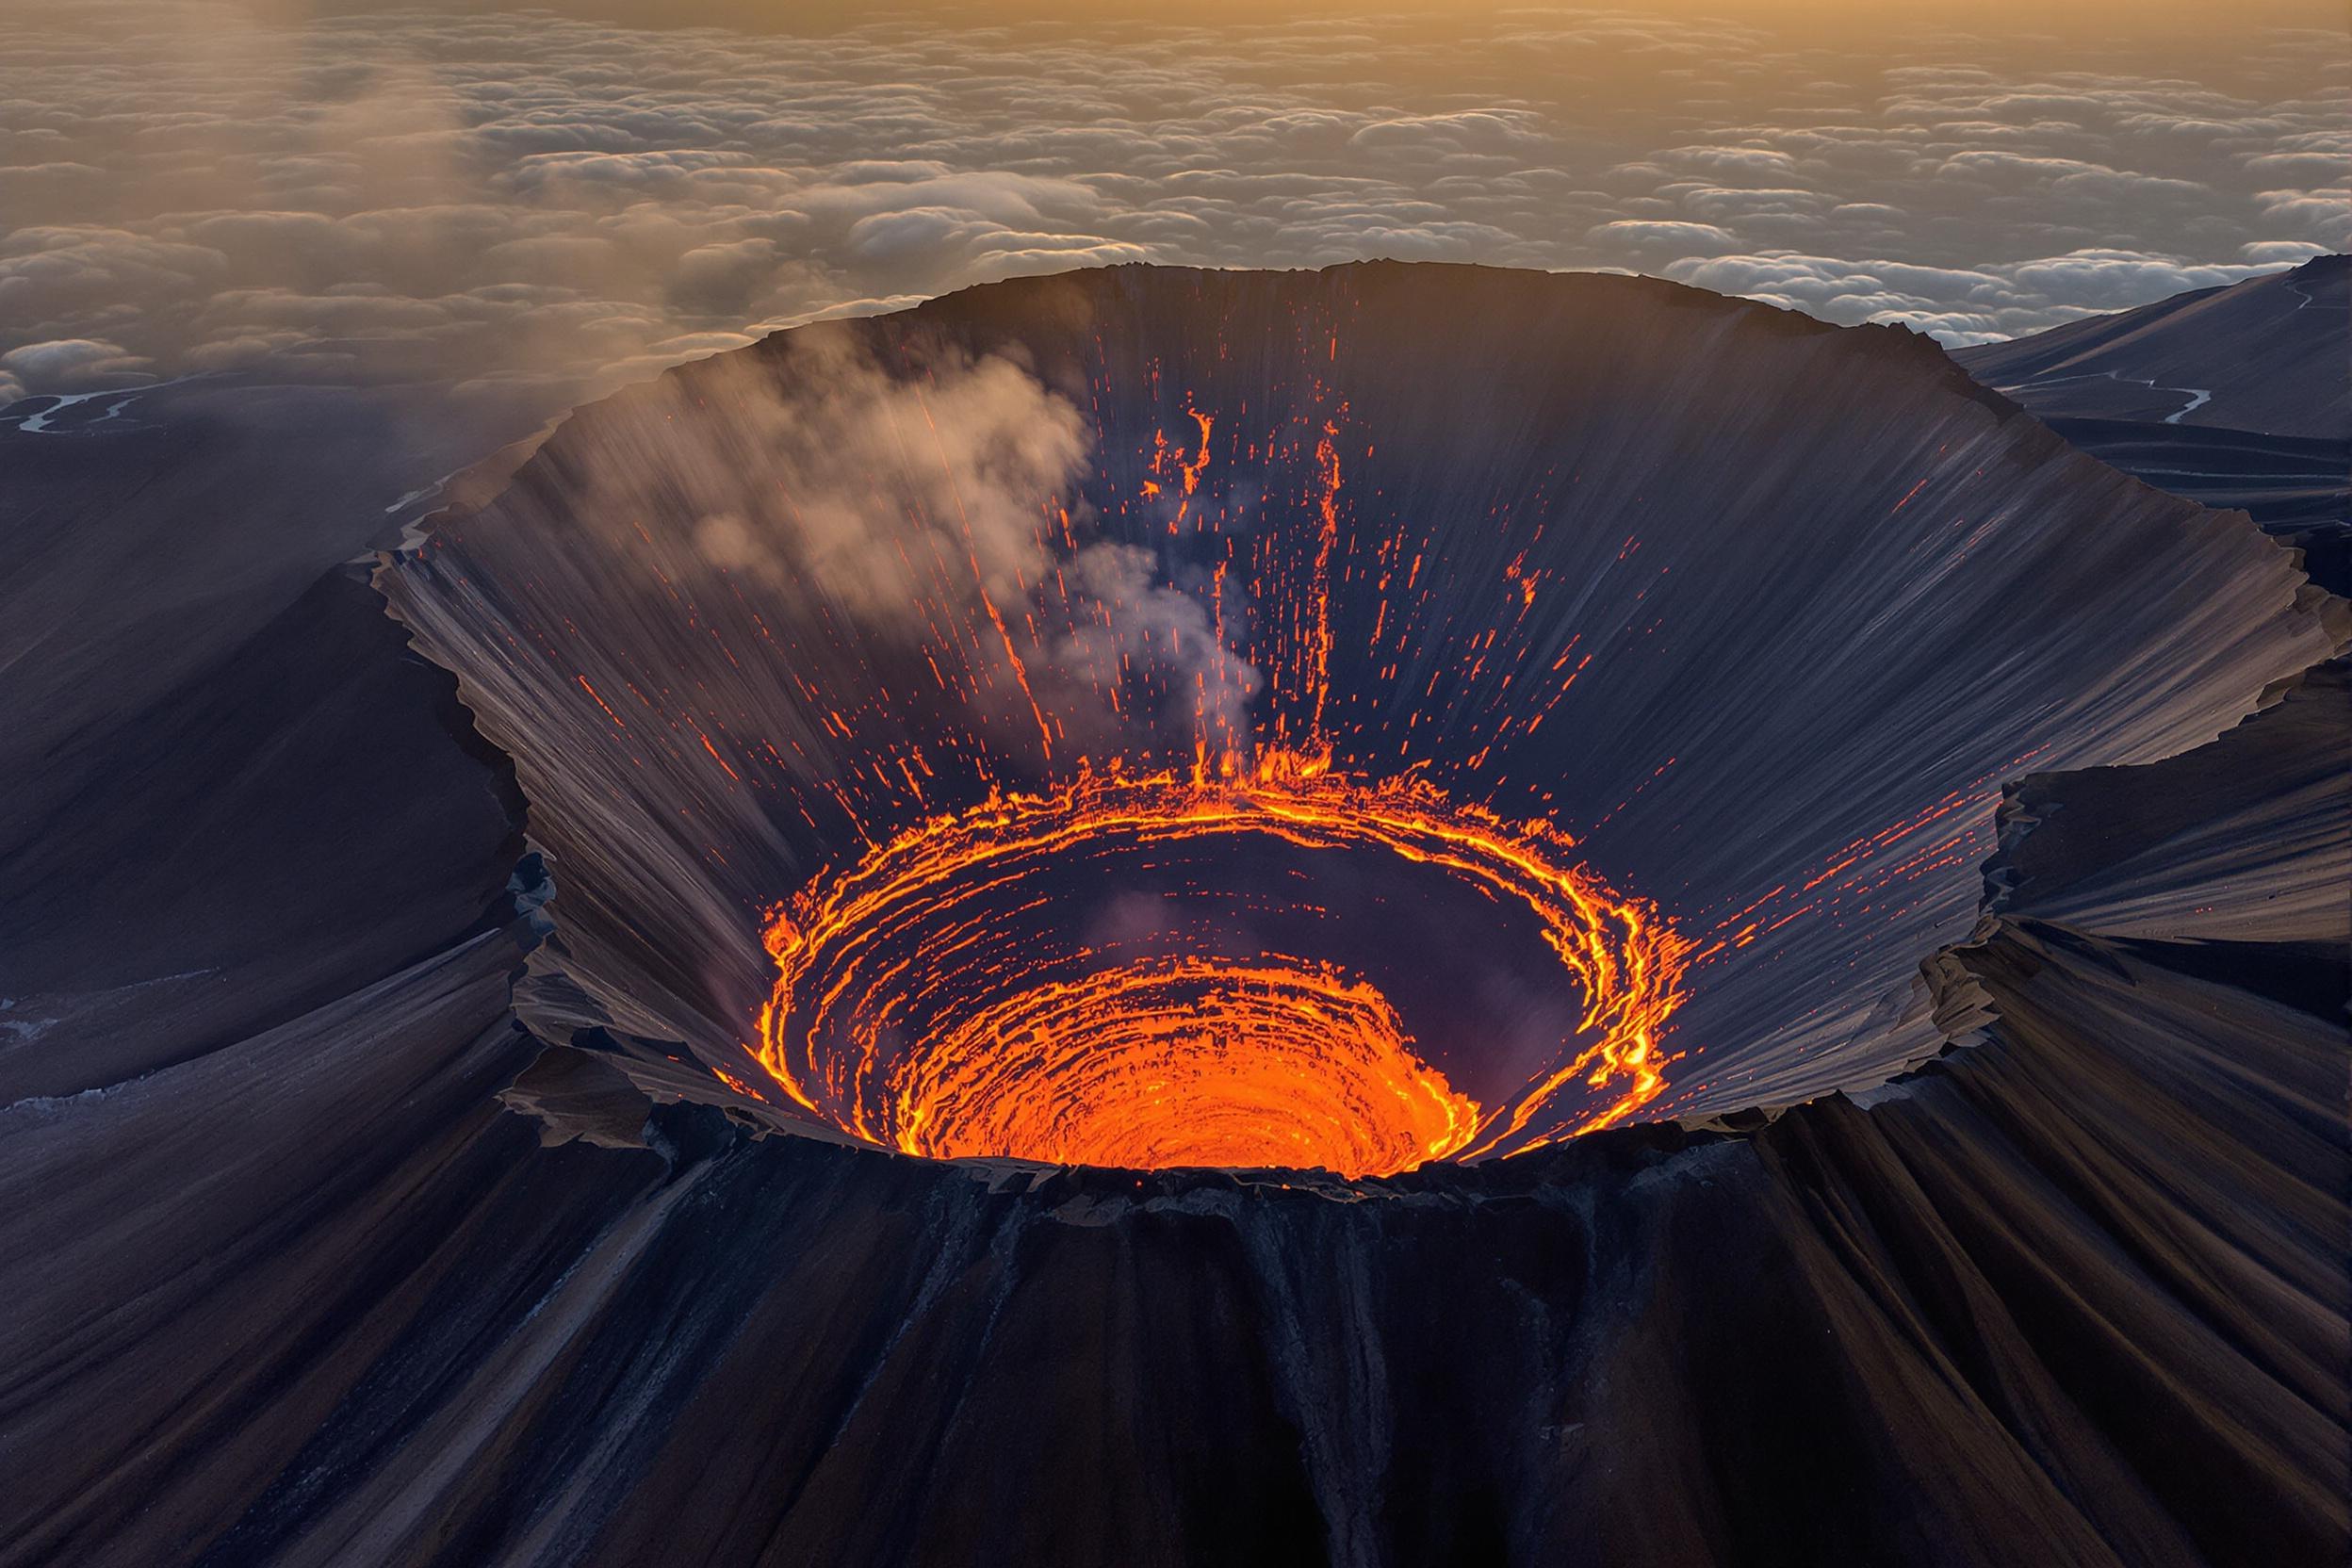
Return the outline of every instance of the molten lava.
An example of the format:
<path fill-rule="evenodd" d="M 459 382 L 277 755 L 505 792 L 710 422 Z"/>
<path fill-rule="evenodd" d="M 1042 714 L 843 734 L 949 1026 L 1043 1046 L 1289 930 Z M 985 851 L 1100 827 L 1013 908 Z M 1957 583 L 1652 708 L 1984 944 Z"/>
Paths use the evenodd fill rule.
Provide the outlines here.
<path fill-rule="evenodd" d="M 1545 822 L 1510 822 L 1413 777 L 1370 783 L 1335 775 L 1315 759 L 1272 750 L 1248 770 L 1230 758 L 1216 773 L 1095 774 L 1052 793 L 1004 795 L 914 825 L 838 874 L 819 878 L 772 917 L 766 937 L 780 972 L 760 1024 L 762 1062 L 798 1102 L 862 1138 L 926 1156 L 990 1155 L 1138 1168 L 1182 1165 L 1327 1168 L 1349 1176 L 1403 1172 L 1429 1160 L 1527 1148 L 1620 1120 L 1658 1095 L 1658 1032 L 1681 999 L 1681 974 L 1693 948 L 1644 902 L 1617 894 L 1568 858 L 1574 841 Z M 1218 935 L 1181 923 L 1139 939 L 1067 939 L 1043 916 L 1074 869 L 1110 880 L 1190 844 L 1252 839 L 1323 855 L 1375 854 L 1440 872 L 1528 914 L 1584 1002 L 1578 1021 L 1524 1086 L 1482 1108 L 1421 1056 L 1397 1011 L 1370 981 L 1316 959 L 1220 949 Z M 1527 1129 L 1566 1086 L 1582 1081 L 1599 1105 L 1560 1133 Z"/>
<path fill-rule="evenodd" d="M 1511 1153 L 1624 1119 L 1793 1102 L 1885 1077 L 1944 1042 L 1919 965 L 1977 919 L 2007 780 L 2168 756 L 2235 723 L 2242 698 L 2331 647 L 2288 567 L 1980 399 L 1933 349 L 1643 283 L 1378 267 L 1316 275 L 1105 270 L 782 335 L 586 411 L 496 507 L 450 518 L 383 577 L 418 644 L 458 670 L 483 731 L 510 752 L 560 883 L 565 987 L 533 985 L 533 1005 L 564 1038 L 591 1021 L 706 1069 L 737 1112 L 924 1156 L 1304 1167 L 1369 1174 Z"/>
<path fill-rule="evenodd" d="M 1317 1167 L 1350 1175 L 1396 1171 L 1458 1152 L 1473 1134 L 1478 1108 L 1417 1056 L 1396 1013 L 1377 989 L 1323 965 L 1272 955 L 1256 963 L 1225 963 L 1196 957 L 1144 961 L 1018 992 L 976 1010 L 909 1064 L 892 1092 L 902 1148 L 945 1157 L 1014 1153 L 1039 1160 L 1138 1168 L 1173 1166 Z"/>
<path fill-rule="evenodd" d="M 1082 542 L 1068 505 L 1038 500 L 1037 569 L 1015 578 L 1027 601 L 993 596 L 958 488 L 953 522 L 923 553 L 948 567 L 925 591 L 923 666 L 940 691 L 1016 692 L 1026 718 L 969 753 L 987 787 L 979 804 L 940 810 L 924 798 L 933 765 L 919 749 L 873 771 L 893 794 L 903 782 L 918 814 L 851 864 L 836 864 L 772 914 L 764 938 L 778 969 L 755 1049 L 770 1074 L 803 1106 L 858 1137 L 914 1154 L 1108 1165 L 1325 1168 L 1353 1177 L 1530 1147 L 1625 1118 L 1660 1093 L 1661 1036 L 1694 949 L 1646 903 L 1615 892 L 1574 860 L 1575 841 L 1553 825 L 1456 801 L 1400 755 L 1394 778 L 1333 770 L 1334 728 L 1350 694 L 1333 692 L 1335 580 L 1375 567 L 1381 594 L 1429 594 L 1396 539 L 1376 544 L 1374 563 L 1355 563 L 1342 516 L 1343 449 L 1364 452 L 1318 387 L 1315 416 L 1258 435 L 1186 403 L 1197 445 L 1157 434 L 1142 458 L 1135 502 L 1160 520 L 1156 569 L 1171 585 L 1121 585 L 1106 558 Z M 1300 528 L 1264 529 L 1238 499 L 1203 487 L 1221 437 L 1220 476 L 1251 462 L 1298 473 Z M 1081 668 L 1102 708 L 1131 728 L 1105 763 L 1077 744 L 1063 688 Z M 1511 565 L 1505 609 L 1517 626 L 1532 605 L 1536 580 Z M 1149 737 L 1190 709 L 1189 765 Z M 1249 625 L 1228 645 L 1228 574 L 1245 577 Z M 1369 630 L 1375 653 L 1404 651 L 1384 605 Z M 1033 681 L 1014 626 L 1060 684 Z M 1497 630 L 1468 644 L 1469 676 L 1482 671 Z M 827 709 L 827 730 L 846 740 L 855 725 Z M 1051 783 L 1007 787 L 998 769 Z"/>

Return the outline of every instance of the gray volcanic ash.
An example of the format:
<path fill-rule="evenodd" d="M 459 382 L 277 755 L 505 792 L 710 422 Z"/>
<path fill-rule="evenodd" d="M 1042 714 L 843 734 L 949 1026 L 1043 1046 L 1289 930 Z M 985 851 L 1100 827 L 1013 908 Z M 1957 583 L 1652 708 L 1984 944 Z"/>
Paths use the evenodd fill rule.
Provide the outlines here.
<path fill-rule="evenodd" d="M 71 781 L 10 755 L 41 815 L 0 861 L 13 1102 L 0 1117 L 2 1563 L 1847 1563 L 2281 1564 L 2339 1559 L 2347 1544 L 2345 995 L 2352 846 L 2344 611 L 2252 527 L 2123 478 L 1898 331 L 1840 329 L 1648 281 L 1379 266 L 1279 275 L 1128 269 L 990 286 L 890 318 L 787 335 L 577 413 L 492 500 L 452 509 L 375 576 L 427 664 L 358 582 L 335 575 L 218 658 L 118 678 L 171 691 L 77 730 Z M 107 847 L 57 806 L 78 779 L 114 803 L 166 789 L 203 833 L 115 859 L 120 900 L 29 901 Z M 940 1122 L 1027 1139 L 1040 1105 L 1147 1159 L 934 1159 Z M 126 910 L 164 924 L 189 974 L 98 995 L 64 963 L 123 936 Z M 1282 1143 L 1267 1083 L 1326 1134 Z M 1290 1147 L 1318 1162 L 1184 1157 Z"/>

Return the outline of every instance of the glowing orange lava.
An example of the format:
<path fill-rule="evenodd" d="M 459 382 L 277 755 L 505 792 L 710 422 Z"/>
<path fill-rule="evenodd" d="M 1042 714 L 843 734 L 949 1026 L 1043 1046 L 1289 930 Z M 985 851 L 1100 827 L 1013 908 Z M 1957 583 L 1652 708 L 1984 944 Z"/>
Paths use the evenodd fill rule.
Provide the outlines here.
<path fill-rule="evenodd" d="M 1511 822 L 1414 777 L 1368 783 L 1331 773 L 1318 758 L 1271 750 L 1247 770 L 1228 756 L 1217 770 L 1135 776 L 1090 771 L 1054 793 L 1005 795 L 912 825 L 840 874 L 818 879 L 772 917 L 766 939 L 779 974 L 760 1021 L 760 1060 L 796 1102 L 864 1139 L 922 1155 L 990 1155 L 1138 1168 L 1182 1165 L 1323 1167 L 1349 1175 L 1402 1172 L 1429 1160 L 1521 1150 L 1623 1119 L 1659 1093 L 1658 1033 L 1681 1000 L 1681 973 L 1693 947 L 1643 902 L 1614 893 L 1569 858 L 1574 841 L 1544 822 Z M 1584 997 L 1582 1019 L 1539 1072 L 1482 1108 L 1421 1056 L 1389 1002 L 1364 979 L 1304 958 L 1181 950 L 1135 958 L 1079 943 L 1059 951 L 1004 939 L 1005 911 L 1036 911 L 1045 880 L 1179 844 L 1258 834 L 1307 851 L 1380 852 L 1447 873 L 1527 911 Z M 1547 1102 L 1577 1081 L 1607 1098 L 1571 1127 L 1535 1123 Z"/>
<path fill-rule="evenodd" d="M 1034 1160 L 1137 1168 L 1189 1166 L 1325 1168 L 1349 1176 L 1396 1171 L 1458 1152 L 1473 1134 L 1478 1108 L 1416 1055 L 1401 1023 L 1379 991 L 1324 966 L 1271 955 L 1257 963 L 1224 963 L 1195 957 L 1145 961 L 1016 992 L 971 1013 L 899 1074 L 891 1094 L 903 1149 L 941 1157 L 1018 1153 Z"/>
<path fill-rule="evenodd" d="M 1414 766 L 1381 779 L 1333 771 L 1334 581 L 1373 570 L 1381 594 L 1429 594 L 1396 540 L 1359 559 L 1342 503 L 1344 451 L 1360 451 L 1318 383 L 1315 416 L 1269 435 L 1184 403 L 1195 443 L 1156 433 L 1136 474 L 1150 528 L 1203 571 L 1217 689 L 1242 664 L 1266 681 L 1254 719 L 1212 700 L 1207 670 L 1165 693 L 1170 708 L 1191 700 L 1190 767 L 1070 757 L 1018 649 L 1017 621 L 1040 655 L 1037 616 L 1117 630 L 1115 606 L 1072 612 L 1059 564 L 1082 553 L 1066 504 L 1042 501 L 1062 600 L 1000 607 L 984 584 L 959 492 L 957 524 L 978 607 L 927 617 L 956 630 L 941 648 L 1000 647 L 1037 732 L 1037 762 L 1066 783 L 1032 793 L 1006 790 L 983 751 L 981 804 L 942 812 L 924 801 L 929 761 L 894 760 L 919 817 L 850 865 L 832 867 L 772 914 L 764 935 L 778 973 L 760 1021 L 759 1058 L 793 1102 L 859 1138 L 914 1154 L 1103 1165 L 1324 1168 L 1350 1177 L 1399 1173 L 1433 1160 L 1518 1152 L 1627 1118 L 1660 1094 L 1661 1037 L 1695 949 L 1646 902 L 1613 891 L 1575 859 L 1575 841 L 1553 825 L 1456 801 Z M 1457 1008 L 1467 949 L 1441 956 L 1449 930 L 1429 929 L 1428 954 L 1382 922 L 1450 921 L 1466 887 L 1469 943 L 1510 940 L 1514 963 L 1557 963 L 1549 975 L 1509 977 L 1536 1001 L 1505 1015 Z M 1249 527 L 1246 510 L 1202 482 L 1280 451 L 1304 480 L 1296 533 Z M 1129 718 L 1147 646 L 1119 643 L 1109 675 L 1089 656 L 1088 678 L 1111 712 Z M 1229 649 L 1225 590 L 1236 569 L 1258 613 Z M 1516 626 L 1534 604 L 1538 579 L 1511 564 L 1510 603 Z M 1376 656 L 1403 651 L 1383 605 L 1371 632 Z M 1470 644 L 1476 679 L 1501 628 Z M 1424 1010 L 1418 1032 L 1382 982 Z M 1168 654 L 1178 652 L 1179 622 L 1163 622 Z M 1474 773 L 1488 754 L 1484 743 L 1462 759 Z"/>

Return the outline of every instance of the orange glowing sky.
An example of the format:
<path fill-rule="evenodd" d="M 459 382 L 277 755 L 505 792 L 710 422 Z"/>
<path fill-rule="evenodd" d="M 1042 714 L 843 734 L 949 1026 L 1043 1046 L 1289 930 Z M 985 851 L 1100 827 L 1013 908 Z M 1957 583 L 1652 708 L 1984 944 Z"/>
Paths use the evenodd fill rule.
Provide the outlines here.
<path fill-rule="evenodd" d="M 1119 261 L 1288 269 L 1371 257 L 1644 271 L 1845 321 L 1897 321 L 1957 346 L 2030 332 L 2352 246 L 2340 137 L 2352 49 L 2333 0 L 1885 6 L 1844 0 L 1651 0 L 1604 10 L 1478 3 L 1413 8 L 1248 0 L 1011 0 L 881 8 L 835 0 L 549 0 L 530 8 L 451 3 L 385 10 L 365 0 L 126 0 L 103 8 L 0 6 L 0 102 L 39 133 L 0 146 L 9 238 L 0 236 L 0 397 L 111 387 L 203 368 L 309 383 L 446 383 L 482 406 L 511 400 L 513 434 L 556 409 L 796 320 L 898 304 L 996 278 Z"/>
<path fill-rule="evenodd" d="M 1384 5 L 1354 0 L 1197 0 L 1177 9 L 1141 0 L 947 0 L 876 6 L 850 0 L 813 0 L 783 6 L 776 0 L 556 0 L 534 8 L 640 25 L 720 25 L 749 31 L 808 31 L 898 19 L 918 19 L 944 29 L 1045 24 L 1260 24 L 1296 19 L 1343 23 L 1356 18 L 1413 18 L 1440 52 L 1456 24 L 1503 16 L 1597 14 L 1700 22 L 1726 18 L 1788 36 L 1833 41 L 1887 35 L 1975 34 L 2100 36 L 2128 46 L 2164 38 L 2237 39 L 2256 24 L 2344 31 L 2344 8 L 2319 0 L 2259 0 L 2225 7 L 2186 0 L 1967 0 L 1950 4 L 1887 4 L 1881 0 L 1647 0 L 1571 7 L 1530 6 L 1524 0 L 1446 0 L 1443 4 Z"/>

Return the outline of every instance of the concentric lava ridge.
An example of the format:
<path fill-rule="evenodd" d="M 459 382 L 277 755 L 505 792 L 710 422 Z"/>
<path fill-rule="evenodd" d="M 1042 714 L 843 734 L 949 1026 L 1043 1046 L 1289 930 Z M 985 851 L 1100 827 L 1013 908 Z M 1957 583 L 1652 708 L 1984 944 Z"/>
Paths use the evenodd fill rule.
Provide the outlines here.
<path fill-rule="evenodd" d="M 1331 1169 L 1344 1175 L 1388 1174 L 1457 1152 L 1474 1130 L 1477 1108 L 1416 1056 L 1400 1021 L 1376 988 L 1305 960 L 1267 954 L 1250 963 L 1198 958 L 1155 959 L 1089 972 L 1074 982 L 1036 981 L 960 1021 L 901 1070 L 894 1097 L 903 1151 L 943 1157 L 1012 1155 L 1056 1163 L 1134 1168 L 1282 1166 Z"/>
<path fill-rule="evenodd" d="M 2208 741 L 2332 645 L 2290 558 L 2255 535 L 2086 460 L 1900 330 L 1841 328 L 1652 281 L 1379 264 L 1286 275 L 1127 268 L 991 285 L 895 315 L 792 330 L 578 412 L 491 506 L 450 515 L 381 585 L 515 768 L 555 878 L 557 936 L 518 1001 L 536 1030 L 694 1066 L 706 1093 L 779 1130 L 923 1156 L 1123 1167 L 1319 1168 L 1351 1179 L 1514 1154 L 1646 1116 L 1705 1114 L 1878 1083 L 1945 1043 L 1920 962 L 1970 927 L 2004 784 L 2026 771 L 2148 761 Z"/>
<path fill-rule="evenodd" d="M 1006 796 L 908 828 L 840 877 L 819 879 L 770 921 L 766 939 L 781 972 L 760 1021 L 760 1061 L 798 1103 L 861 1137 L 917 1154 L 1012 1156 L 1057 1163 L 1322 1167 L 1348 1175 L 1394 1173 L 1434 1160 L 1549 1141 L 1526 1130 L 1570 1080 L 1616 1095 L 1569 1131 L 1616 1122 L 1655 1099 L 1663 1086 L 1654 1042 L 1680 999 L 1681 971 L 1693 944 L 1666 928 L 1652 906 L 1618 896 L 1567 858 L 1574 843 L 1544 823 L 1509 824 L 1413 777 L 1367 786 L 1289 753 L 1268 752 L 1247 771 L 1229 757 L 1216 773 L 1089 776 L 1054 793 Z M 1392 859 L 1457 879 L 1526 914 L 1585 1001 L 1572 1034 L 1522 1089 L 1485 1111 L 1416 1054 L 1413 1038 L 1377 984 L 1321 960 L 1266 951 L 1231 952 L 1232 926 L 1216 919 L 1224 887 L 1195 874 L 1166 894 L 1178 915 L 1167 927 L 1078 946 L 1057 943 L 1055 885 L 1072 873 L 1135 888 L 1202 845 L 1247 854 L 1253 840 L 1323 856 Z M 1333 918 L 1308 880 L 1283 915 L 1305 933 L 1328 928 Z"/>

